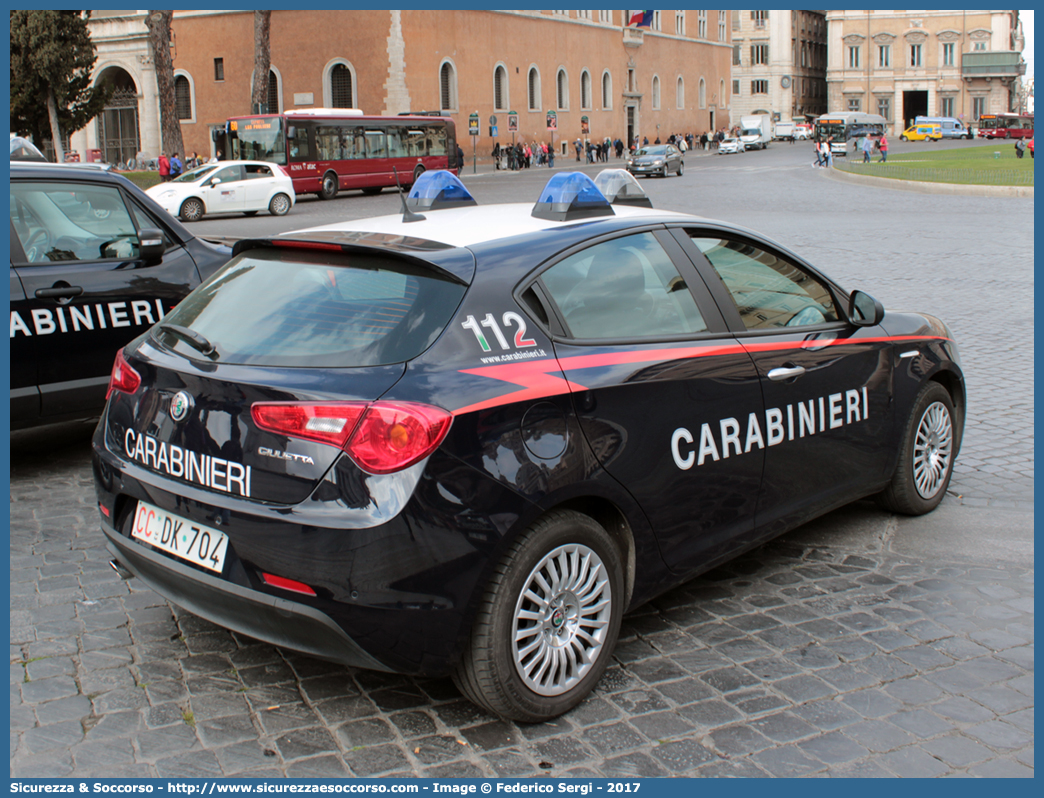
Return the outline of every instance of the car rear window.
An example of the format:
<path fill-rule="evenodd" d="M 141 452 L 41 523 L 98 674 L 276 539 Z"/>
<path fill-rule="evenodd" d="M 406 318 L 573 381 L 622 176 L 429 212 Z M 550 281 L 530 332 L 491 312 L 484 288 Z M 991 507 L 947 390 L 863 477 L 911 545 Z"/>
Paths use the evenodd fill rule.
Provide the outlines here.
<path fill-rule="evenodd" d="M 205 337 L 216 349 L 216 362 L 262 366 L 349 367 L 388 365 L 414 358 L 434 342 L 454 314 L 466 287 L 404 259 L 382 254 L 348 254 L 276 248 L 251 250 L 234 259 L 181 302 L 163 322 L 184 326 Z M 154 333 L 162 344 L 196 360 L 203 356 L 180 339 L 157 328 Z"/>

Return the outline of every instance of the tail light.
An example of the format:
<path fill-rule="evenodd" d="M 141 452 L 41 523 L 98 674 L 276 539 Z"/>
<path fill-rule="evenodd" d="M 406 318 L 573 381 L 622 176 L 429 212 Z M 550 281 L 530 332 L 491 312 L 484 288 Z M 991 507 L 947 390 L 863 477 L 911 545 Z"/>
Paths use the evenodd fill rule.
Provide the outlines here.
<path fill-rule="evenodd" d="M 283 176 L 290 177 L 289 172 L 283 167 L 277 164 L 272 164 Z"/>
<path fill-rule="evenodd" d="M 119 350 L 116 355 L 106 395 L 106 400 L 116 391 L 132 394 L 137 390 L 141 383 L 141 376 L 127 363 L 122 350 Z"/>
<path fill-rule="evenodd" d="M 252 417 L 259 428 L 282 435 L 333 445 L 343 450 L 359 465 L 372 474 L 386 474 L 405 469 L 431 454 L 441 443 L 450 429 L 452 414 L 440 408 L 416 403 L 378 401 L 373 403 L 354 402 L 332 403 L 257 403 L 252 406 Z"/>

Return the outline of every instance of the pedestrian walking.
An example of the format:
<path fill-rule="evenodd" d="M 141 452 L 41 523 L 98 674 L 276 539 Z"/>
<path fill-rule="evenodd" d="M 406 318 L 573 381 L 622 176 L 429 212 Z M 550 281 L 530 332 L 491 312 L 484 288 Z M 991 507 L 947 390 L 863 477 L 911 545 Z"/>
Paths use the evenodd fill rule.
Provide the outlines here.
<path fill-rule="evenodd" d="M 464 154 L 463 150 L 459 144 L 457 146 L 457 163 L 458 173 L 462 172 L 464 168 Z"/>
<path fill-rule="evenodd" d="M 829 168 L 833 166 L 833 155 L 832 148 L 833 136 L 828 136 L 824 144 L 824 156 L 826 161 L 825 166 Z"/>
<path fill-rule="evenodd" d="M 874 144 L 872 137 L 868 134 L 864 136 L 862 144 L 863 156 L 863 163 L 871 163 L 871 154 Z"/>
<path fill-rule="evenodd" d="M 1022 159 L 1025 151 L 1027 147 L 1025 140 L 1022 138 L 1018 138 L 1015 143 L 1015 148 L 1018 159 Z"/>
<path fill-rule="evenodd" d="M 877 143 L 877 147 L 881 154 L 880 162 L 883 163 L 887 161 L 888 144 L 886 136 L 883 132 Z"/>
<path fill-rule="evenodd" d="M 553 143 L 547 146 L 547 150 L 548 168 L 554 168 L 554 159 L 555 155 Z"/>
<path fill-rule="evenodd" d="M 170 162 L 165 152 L 162 152 L 158 159 L 158 169 L 161 181 L 166 182 L 170 180 Z"/>

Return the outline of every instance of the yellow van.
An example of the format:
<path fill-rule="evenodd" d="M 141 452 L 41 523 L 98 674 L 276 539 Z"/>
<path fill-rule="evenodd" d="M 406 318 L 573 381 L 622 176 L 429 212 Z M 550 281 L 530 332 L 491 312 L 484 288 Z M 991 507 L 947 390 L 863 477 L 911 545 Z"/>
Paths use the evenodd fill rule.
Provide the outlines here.
<path fill-rule="evenodd" d="M 905 141 L 936 141 L 942 139 L 942 130 L 940 124 L 928 123 L 914 125 L 908 128 L 900 135 L 900 140 Z"/>

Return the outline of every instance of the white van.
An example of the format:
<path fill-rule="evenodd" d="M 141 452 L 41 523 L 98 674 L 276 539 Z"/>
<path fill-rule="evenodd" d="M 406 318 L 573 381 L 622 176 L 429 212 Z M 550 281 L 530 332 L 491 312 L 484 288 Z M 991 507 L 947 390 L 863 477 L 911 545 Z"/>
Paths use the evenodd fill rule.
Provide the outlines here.
<path fill-rule="evenodd" d="M 973 138 L 973 132 L 971 128 L 967 127 L 958 119 L 950 117 L 939 117 L 917 116 L 914 121 L 914 125 L 931 124 L 938 124 L 941 129 L 943 139 L 969 139 Z"/>

